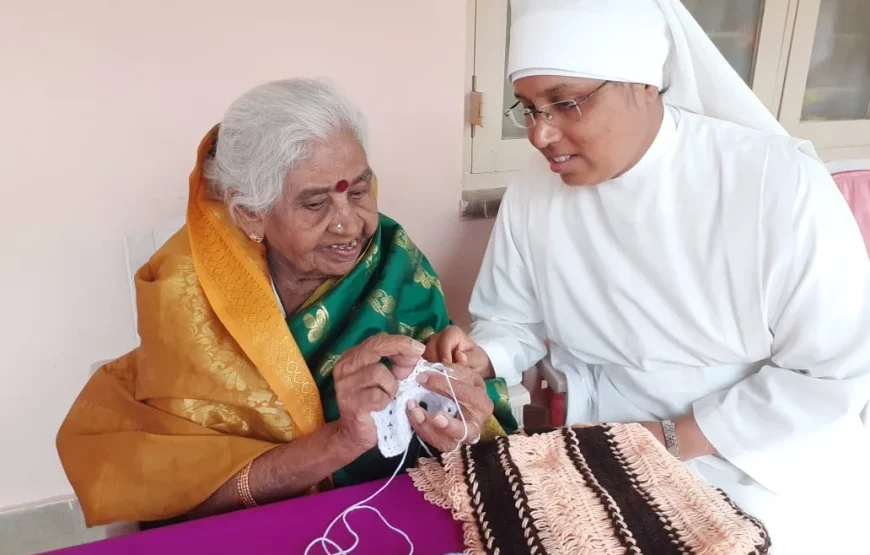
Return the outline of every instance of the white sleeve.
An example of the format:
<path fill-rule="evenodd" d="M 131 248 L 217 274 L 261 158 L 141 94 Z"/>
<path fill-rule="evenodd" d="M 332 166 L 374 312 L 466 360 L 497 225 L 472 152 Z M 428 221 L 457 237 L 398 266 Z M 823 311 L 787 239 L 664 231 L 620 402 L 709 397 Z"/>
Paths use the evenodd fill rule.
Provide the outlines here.
<path fill-rule="evenodd" d="M 509 386 L 520 383 L 524 371 L 530 368 L 546 355 L 545 332 L 539 304 L 534 291 L 530 270 L 518 244 L 514 229 L 522 237 L 522 223 L 515 227 L 512 215 L 515 196 L 509 188 L 503 199 L 471 299 L 469 310 L 474 321 L 472 326 L 471 337 L 488 355 L 497 376 L 504 378 Z"/>
<path fill-rule="evenodd" d="M 859 416 L 870 398 L 870 263 L 854 217 L 822 164 L 803 155 L 798 168 L 782 173 L 795 177 L 798 186 L 766 195 L 770 220 L 762 229 L 761 291 L 770 330 L 773 336 L 770 364 L 730 389 L 697 401 L 693 409 L 700 428 L 720 454 L 761 484 L 775 492 L 793 491 L 806 481 L 808 472 L 834 474 L 834 465 L 851 458 L 847 449 L 865 447 L 866 437 Z"/>

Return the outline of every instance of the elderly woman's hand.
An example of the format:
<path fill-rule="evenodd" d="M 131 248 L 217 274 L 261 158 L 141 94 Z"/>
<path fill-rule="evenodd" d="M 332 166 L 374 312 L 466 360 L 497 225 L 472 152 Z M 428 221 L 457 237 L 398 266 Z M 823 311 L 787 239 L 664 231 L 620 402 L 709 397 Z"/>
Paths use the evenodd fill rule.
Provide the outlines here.
<path fill-rule="evenodd" d="M 345 352 L 333 370 L 336 397 L 340 415 L 338 430 L 344 443 L 353 448 L 360 454 L 376 446 L 378 441 L 376 427 L 371 413 L 385 408 L 396 395 L 398 390 L 398 381 L 408 377 L 424 351 L 424 345 L 406 336 L 380 334 L 370 338 Z M 392 362 L 392 370 L 388 369 L 381 361 L 388 357 Z"/>
<path fill-rule="evenodd" d="M 408 405 L 408 415 L 412 427 L 422 440 L 442 452 L 452 451 L 459 443 L 474 443 L 479 440 L 485 424 L 493 414 L 494 404 L 488 395 L 484 381 L 479 372 L 464 366 L 453 365 L 449 385 L 444 373 L 428 372 L 419 375 L 418 380 L 426 389 L 452 399 L 450 384 L 467 423 L 467 435 L 460 415 L 451 416 L 441 412 L 432 415 L 412 400 Z"/>

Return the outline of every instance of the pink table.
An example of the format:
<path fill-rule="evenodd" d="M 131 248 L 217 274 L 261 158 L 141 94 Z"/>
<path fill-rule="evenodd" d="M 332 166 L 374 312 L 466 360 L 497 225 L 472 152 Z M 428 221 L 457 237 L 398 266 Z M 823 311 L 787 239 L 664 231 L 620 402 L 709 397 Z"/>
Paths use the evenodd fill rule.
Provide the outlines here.
<path fill-rule="evenodd" d="M 281 555 L 301 555 L 310 541 L 320 536 L 328 525 L 342 510 L 374 493 L 384 482 L 379 481 L 253 509 L 102 541 L 56 552 L 66 555 L 143 555 L 185 553 Z M 392 525 L 404 531 L 414 541 L 414 555 L 443 555 L 464 550 L 461 525 L 453 520 L 449 512 L 428 503 L 414 487 L 407 476 L 400 476 L 370 504 L 380 510 Z M 353 554 L 406 555 L 409 549 L 406 540 L 387 528 L 372 511 L 355 511 L 347 519 L 360 537 L 360 544 Z M 352 538 L 342 525 L 337 524 L 329 537 L 344 547 L 351 546 Z M 311 550 L 310 555 L 324 555 L 320 547 Z"/>

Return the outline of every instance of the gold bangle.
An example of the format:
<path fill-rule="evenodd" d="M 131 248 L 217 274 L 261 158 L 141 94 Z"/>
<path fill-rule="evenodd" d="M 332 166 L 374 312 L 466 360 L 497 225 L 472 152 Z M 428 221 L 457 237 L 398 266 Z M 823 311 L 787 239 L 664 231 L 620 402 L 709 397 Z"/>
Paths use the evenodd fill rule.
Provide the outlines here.
<path fill-rule="evenodd" d="M 253 461 L 251 461 L 241 470 L 237 476 L 236 484 L 237 488 L 237 492 L 243 503 L 246 508 L 253 508 L 258 506 L 251 493 L 249 481 L 249 474 L 252 467 Z"/>

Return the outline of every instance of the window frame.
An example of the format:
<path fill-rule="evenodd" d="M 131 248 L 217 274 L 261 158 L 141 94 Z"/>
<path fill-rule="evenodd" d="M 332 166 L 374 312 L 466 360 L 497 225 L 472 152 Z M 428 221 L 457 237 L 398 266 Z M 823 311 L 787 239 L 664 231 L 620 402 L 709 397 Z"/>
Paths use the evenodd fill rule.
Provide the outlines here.
<path fill-rule="evenodd" d="M 795 9 L 793 32 L 791 36 L 786 76 L 784 82 L 779 118 L 790 134 L 812 141 L 821 154 L 827 158 L 841 155 L 847 158 L 850 151 L 860 150 L 870 142 L 870 119 L 856 120 L 809 122 L 802 120 L 804 101 L 822 0 L 801 0 Z"/>

